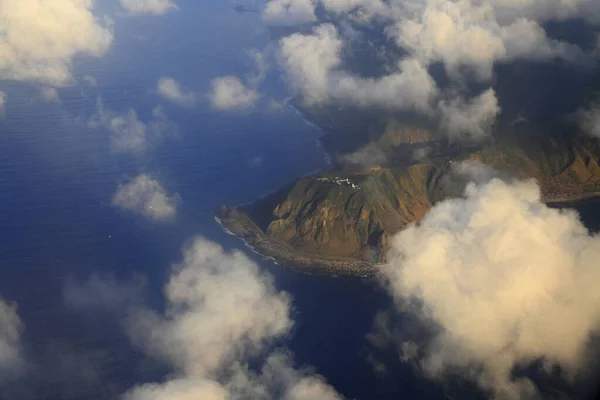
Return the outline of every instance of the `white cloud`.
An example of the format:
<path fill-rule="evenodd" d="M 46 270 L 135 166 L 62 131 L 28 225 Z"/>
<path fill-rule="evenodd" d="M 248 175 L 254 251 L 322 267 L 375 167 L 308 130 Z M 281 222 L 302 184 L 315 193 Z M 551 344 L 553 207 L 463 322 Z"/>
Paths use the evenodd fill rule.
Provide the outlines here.
<path fill-rule="evenodd" d="M 260 97 L 260 94 L 255 90 L 246 86 L 235 76 L 226 76 L 224 77 L 215 78 L 211 83 L 211 91 L 209 94 L 209 98 L 213 107 L 220 110 L 245 109 L 253 107 Z"/>
<path fill-rule="evenodd" d="M 472 182 L 478 184 L 485 184 L 494 178 L 498 178 L 503 174 L 490 166 L 474 160 L 468 160 L 466 161 L 453 163 L 451 167 L 451 175 L 459 176 L 467 182 Z"/>
<path fill-rule="evenodd" d="M 0 91 L 0 116 L 3 116 L 5 112 L 6 106 L 6 104 L 8 97 L 6 93 L 2 91 Z"/>
<path fill-rule="evenodd" d="M 443 62 L 450 75 L 454 77 L 460 77 L 463 66 L 469 67 L 480 79 L 491 79 L 493 64 L 498 61 L 507 61 L 519 58 L 534 60 L 558 57 L 573 59 L 580 55 L 577 47 L 548 38 L 543 28 L 534 20 L 522 18 L 512 20 L 504 24 L 499 22 L 491 4 L 479 5 L 470 0 L 451 1 L 447 0 L 427 0 L 420 11 L 401 18 L 389 31 L 399 45 L 409 51 L 414 57 L 427 64 L 437 61 Z"/>
<path fill-rule="evenodd" d="M 141 215 L 153 220 L 161 221 L 170 220 L 176 215 L 178 199 L 178 195 L 169 195 L 160 183 L 155 179 L 145 174 L 141 174 L 125 185 L 120 185 L 112 200 L 113 205 L 122 209 L 128 211 Z"/>
<path fill-rule="evenodd" d="M 305 35 L 298 33 L 281 39 L 280 45 L 285 69 L 293 86 L 312 102 L 318 103 L 328 100 L 330 96 L 330 72 L 341 64 L 340 55 L 343 43 L 334 26 L 330 24 L 324 24 L 315 28 L 313 34 Z"/>
<path fill-rule="evenodd" d="M 396 109 L 414 109 L 426 112 L 430 110 L 432 100 L 437 93 L 436 84 L 424 66 L 414 59 L 405 59 L 399 62 L 397 70 L 389 75 L 377 78 L 364 78 L 341 69 L 341 54 L 343 42 L 334 26 L 330 24 L 322 24 L 314 29 L 313 34 L 305 35 L 299 33 L 283 38 L 280 43 L 284 67 L 293 87 L 301 91 L 308 103 L 321 103 L 329 101 L 347 102 L 367 106 L 377 106 Z"/>
<path fill-rule="evenodd" d="M 73 57 L 77 54 L 87 54 L 93 56 L 101 56 L 107 51 L 111 44 L 113 37 L 110 29 L 102 25 L 92 13 L 93 2 L 89 0 L 3 0 L 0 6 L 2 21 L 0 25 L 0 79 L 23 81 L 30 81 L 57 87 L 68 85 L 73 82 L 71 67 Z"/>
<path fill-rule="evenodd" d="M 176 400 L 191 399 L 220 400 L 237 398 L 307 400 L 311 399 L 340 400 L 340 396 L 318 376 L 294 369 L 290 357 L 281 350 L 268 354 L 261 370 L 254 373 L 247 368 L 249 357 L 263 354 L 274 340 L 288 334 L 292 325 L 290 317 L 290 299 L 288 295 L 277 290 L 270 275 L 260 271 L 257 265 L 241 252 L 226 253 L 218 244 L 197 237 L 185 247 L 183 263 L 173 266 L 171 277 L 165 289 L 166 307 L 164 314 L 142 309 L 132 314 L 128 321 L 128 331 L 134 343 L 149 354 L 168 362 L 175 368 L 172 378 L 162 383 L 151 383 L 139 385 L 125 394 L 124 399 Z"/>
<path fill-rule="evenodd" d="M 21 333 L 23 328 L 23 324 L 18 315 L 16 310 L 16 306 L 8 304 L 4 299 L 0 298 L 0 380 L 2 380 L 4 374 L 18 368 L 21 361 Z"/>
<path fill-rule="evenodd" d="M 290 25 L 314 22 L 316 21 L 315 11 L 316 5 L 316 0 L 270 0 L 266 5 L 263 14 L 264 20 L 273 24 Z"/>
<path fill-rule="evenodd" d="M 184 258 L 182 264 L 174 266 L 171 278 L 165 289 L 167 308 L 165 317 L 149 311 L 141 313 L 133 320 L 131 332 L 135 342 L 150 353 L 170 361 L 178 369 L 191 376 L 209 377 L 234 360 L 253 354 L 262 348 L 265 341 L 287 333 L 292 323 L 289 317 L 289 296 L 275 290 L 271 277 L 260 272 L 257 266 L 242 253 L 238 251 L 227 255 L 220 246 L 199 237 L 184 248 Z"/>
<path fill-rule="evenodd" d="M 580 127 L 584 133 L 594 137 L 600 138 L 600 102 L 587 108 L 579 110 L 577 114 L 577 117 Z"/>
<path fill-rule="evenodd" d="M 164 137 L 170 133 L 176 133 L 177 127 L 167 117 L 161 107 L 156 107 L 153 111 L 153 119 L 146 122 L 140 120 L 137 113 L 134 109 L 130 109 L 126 112 L 116 112 L 105 108 L 101 100 L 98 98 L 96 110 L 88 122 L 88 125 L 93 128 L 101 128 L 106 130 L 110 133 L 111 147 L 114 152 L 140 154 L 145 153 Z"/>
<path fill-rule="evenodd" d="M 136 388 L 123 396 L 123 400 L 190 400 L 194 399 L 213 400 L 227 400 L 229 397 L 226 389 L 216 381 L 197 379 L 177 379 L 161 384 L 147 384 Z"/>
<path fill-rule="evenodd" d="M 315 399 L 324 400 L 342 400 L 342 396 L 336 392 L 334 388 L 327 384 L 323 378 L 306 371 L 300 371 L 292 367 L 292 361 L 289 355 L 281 351 L 279 352 L 273 352 L 268 358 L 263 368 L 260 378 L 266 385 L 278 386 L 284 388 L 283 393 L 278 396 L 272 396 L 273 399 L 282 398 L 288 400 L 311 400 Z"/>
<path fill-rule="evenodd" d="M 439 102 L 438 107 L 441 118 L 441 127 L 451 138 L 460 138 L 469 137 L 475 139 L 479 139 L 488 136 L 491 128 L 497 116 L 500 112 L 500 108 L 494 90 L 490 88 L 474 98 L 466 101 L 460 97 L 457 97 L 447 101 L 443 100 Z"/>
<path fill-rule="evenodd" d="M 59 103 L 61 102 L 57 89 L 52 87 L 43 87 L 40 89 L 41 93 L 41 97 L 43 101 L 53 103 Z"/>
<path fill-rule="evenodd" d="M 165 13 L 171 10 L 178 8 L 175 2 L 171 0 L 120 0 L 121 6 L 130 13 L 134 15 L 145 14 L 149 14 L 160 15 Z"/>
<path fill-rule="evenodd" d="M 164 98 L 177 104 L 182 106 L 187 107 L 193 106 L 196 102 L 196 95 L 192 92 L 184 92 L 180 85 L 177 81 L 170 77 L 161 77 L 157 84 L 157 89 L 159 94 Z"/>
<path fill-rule="evenodd" d="M 507 183 L 497 178 L 484 183 L 468 185 L 464 198 L 446 200 L 435 205 L 419 224 L 413 224 L 392 239 L 388 265 L 382 268 L 400 310 L 413 312 L 426 325 L 431 324 L 433 337 L 419 348 L 421 367 L 429 377 L 442 379 L 446 373 L 464 372 L 467 379 L 475 379 L 482 388 L 492 390 L 497 398 L 532 398 L 535 391 L 532 381 L 526 378 L 512 378 L 513 367 L 527 364 L 544 357 L 544 366 L 560 365 L 567 380 L 576 377 L 585 365 L 588 340 L 600 327 L 600 293 L 596 287 L 600 274 L 597 262 L 600 256 L 600 237 L 590 234 L 573 211 L 551 209 L 541 202 L 539 186 L 533 181 Z M 415 343 L 406 342 L 405 347 L 415 347 Z"/>

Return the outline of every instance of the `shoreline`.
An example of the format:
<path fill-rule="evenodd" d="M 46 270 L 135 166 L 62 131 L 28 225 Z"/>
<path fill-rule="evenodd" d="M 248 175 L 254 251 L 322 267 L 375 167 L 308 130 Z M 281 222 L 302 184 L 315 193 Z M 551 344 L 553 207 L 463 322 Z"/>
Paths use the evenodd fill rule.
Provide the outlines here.
<path fill-rule="evenodd" d="M 245 213 L 238 211 L 237 208 L 221 210 L 220 214 L 214 214 L 214 220 L 226 234 L 237 237 L 251 251 L 264 259 L 285 267 L 304 273 L 331 276 L 352 276 L 362 278 L 367 278 L 376 274 L 379 264 L 373 264 L 363 260 L 355 258 L 328 257 L 317 254 L 307 253 L 293 248 L 286 243 L 280 242 L 266 235 Z M 576 194 L 542 197 L 541 201 L 550 207 L 559 208 L 574 208 L 579 204 L 583 204 L 600 200 L 600 191 Z"/>
<path fill-rule="evenodd" d="M 266 235 L 246 214 L 235 209 L 225 209 L 221 210 L 220 214 L 215 216 L 215 220 L 222 228 L 226 234 L 235 236 L 244 242 L 249 249 L 260 256 L 277 264 L 282 265 L 301 272 L 332 276 L 352 276 L 366 278 L 375 274 L 378 267 L 363 260 L 353 258 L 333 257 L 328 257 L 301 251 L 293 248 L 289 245 Z"/>

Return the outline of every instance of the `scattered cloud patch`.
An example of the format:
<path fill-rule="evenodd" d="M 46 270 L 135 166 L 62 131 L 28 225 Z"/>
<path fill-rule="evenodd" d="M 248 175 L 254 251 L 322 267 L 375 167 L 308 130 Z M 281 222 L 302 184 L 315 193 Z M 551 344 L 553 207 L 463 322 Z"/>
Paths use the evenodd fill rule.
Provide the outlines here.
<path fill-rule="evenodd" d="M 351 20 L 365 23 L 369 22 L 375 18 L 384 16 L 389 17 L 391 9 L 385 1 L 379 0 L 322 0 L 322 3 L 325 10 L 339 16 L 347 15 Z"/>
<path fill-rule="evenodd" d="M 85 75 L 84 77 L 83 75 L 83 80 L 89 85 L 95 87 L 98 85 L 96 78 L 90 75 Z"/>
<path fill-rule="evenodd" d="M 451 174 L 458 176 L 466 180 L 466 182 L 471 182 L 477 184 L 484 184 L 490 181 L 494 178 L 500 178 L 503 174 L 499 171 L 479 161 L 471 160 L 460 162 L 453 162 L 451 168 Z"/>
<path fill-rule="evenodd" d="M 600 237 L 587 231 L 574 211 L 548 208 L 541 200 L 540 189 L 534 181 L 518 181 L 510 183 L 494 178 L 485 182 L 468 184 L 464 198 L 449 199 L 436 204 L 418 224 L 412 224 L 392 239 L 388 265 L 381 268 L 400 311 L 411 312 L 434 336 L 425 342 L 406 341 L 402 345 L 406 357 L 412 357 L 430 378 L 443 380 L 448 374 L 464 374 L 464 378 L 473 379 L 485 390 L 490 390 L 496 398 L 527 399 L 539 394 L 532 380 L 525 376 L 513 376 L 514 369 L 543 359 L 544 371 L 551 371 L 556 364 L 562 368 L 562 377 L 571 382 L 584 370 L 590 335 L 597 334 L 600 327 L 600 296 L 593 283 L 600 278 L 597 260 L 600 255 Z"/>
<path fill-rule="evenodd" d="M 72 84 L 74 80 L 72 76 L 71 66 L 73 57 L 77 54 L 100 56 L 106 53 L 112 43 L 113 37 L 111 29 L 100 22 L 93 13 L 93 2 L 86 0 L 7 0 L 2 2 L 2 23 L 0 27 L 0 80 L 10 80 L 34 82 L 50 86 L 59 87 Z"/>
<path fill-rule="evenodd" d="M 443 62 L 450 76 L 461 77 L 461 67 L 466 67 L 481 80 L 491 79 L 494 62 L 521 59 L 540 60 L 558 57 L 572 60 L 581 54 L 581 49 L 569 44 L 548 38 L 543 28 L 534 20 L 522 18 L 500 22 L 492 4 L 479 5 L 471 1 L 427 0 L 421 9 L 412 15 L 408 14 L 402 16 L 389 31 L 399 46 L 407 50 L 416 58 L 427 65 L 437 61 Z"/>
<path fill-rule="evenodd" d="M 220 110 L 247 109 L 252 108 L 256 103 L 260 97 L 260 94 L 255 90 L 247 86 L 234 76 L 227 76 L 216 78 L 211 82 L 211 90 L 209 94 L 209 98 L 213 108 Z"/>
<path fill-rule="evenodd" d="M 334 25 L 330 24 L 322 24 L 314 29 L 312 34 L 293 34 L 280 40 L 280 49 L 284 68 L 292 86 L 301 92 L 308 103 L 315 104 L 329 102 L 346 102 L 363 106 L 376 106 L 395 109 L 414 109 L 426 112 L 431 109 L 431 102 L 437 93 L 436 83 L 423 65 L 414 59 L 404 59 L 399 62 L 395 71 L 390 74 L 377 78 L 364 78 L 341 69 L 343 41 Z"/>
<path fill-rule="evenodd" d="M 75 311 L 90 310 L 97 309 L 116 312 L 123 311 L 142 304 L 144 296 L 143 291 L 146 285 L 145 279 L 138 278 L 131 282 L 122 282 L 110 276 L 94 275 L 82 282 L 71 279 L 67 280 L 63 289 L 63 299 L 66 306 Z"/>
<path fill-rule="evenodd" d="M 132 108 L 125 112 L 118 112 L 111 110 L 105 108 L 101 100 L 98 98 L 96 110 L 88 122 L 89 127 L 96 128 L 106 129 L 110 133 L 111 147 L 114 152 L 121 153 L 143 154 L 170 133 L 172 134 L 177 132 L 177 126 L 170 121 L 161 107 L 156 107 L 151 114 L 153 118 L 149 121 L 145 122 L 139 119 L 137 112 Z"/>
<path fill-rule="evenodd" d="M 316 2 L 315 0 L 270 0 L 266 5 L 263 11 L 263 19 L 267 22 L 276 25 L 294 25 L 306 23 L 316 22 L 317 19 L 315 14 Z"/>
<path fill-rule="evenodd" d="M 163 98 L 181 106 L 188 107 L 193 106 L 196 102 L 196 96 L 193 92 L 189 92 L 183 91 L 180 85 L 177 81 L 170 77 L 161 77 L 157 84 L 157 88 L 158 92 Z"/>
<path fill-rule="evenodd" d="M 560 59 L 574 65 L 590 63 L 590 56 L 577 44 L 556 37 L 545 31 L 549 21 L 561 22 L 574 18 L 582 18 L 593 24 L 600 24 L 600 10 L 589 0 L 578 0 L 568 3 L 558 0 L 528 1 L 495 0 L 487 2 L 468 0 L 381 1 L 377 0 L 322 0 L 318 3 L 319 13 L 312 14 L 314 2 L 289 0 L 268 2 L 265 12 L 271 7 L 284 13 L 288 10 L 305 10 L 306 20 L 315 26 L 312 33 L 303 28 L 300 32 L 284 36 L 279 42 L 279 56 L 290 85 L 308 104 L 340 105 L 344 103 L 365 108 L 378 108 L 404 112 L 417 111 L 416 118 L 429 119 L 454 139 L 478 139 L 491 134 L 491 128 L 500 112 L 500 106 L 493 89 L 474 94 L 482 84 L 495 84 L 494 74 L 498 65 L 517 61 L 550 62 Z M 356 61 L 354 52 L 370 59 L 368 63 Z M 372 59 L 362 53 L 373 54 Z M 329 23 L 334 17 L 336 24 Z"/>
<path fill-rule="evenodd" d="M 174 1 L 170 0 L 120 0 L 121 6 L 132 15 L 149 14 L 160 15 L 164 14 L 169 11 L 174 9 L 178 9 L 178 7 Z"/>
<path fill-rule="evenodd" d="M 165 221 L 173 219 L 176 214 L 179 199 L 178 195 L 169 195 L 159 181 L 145 174 L 141 174 L 125 185 L 120 185 L 112 200 L 112 204 L 120 209 L 134 213 L 156 221 Z"/>
<path fill-rule="evenodd" d="M 0 298 L 0 382 L 6 374 L 11 373 L 18 369 L 19 365 L 22 361 L 21 348 L 21 333 L 23 329 L 23 324 L 17 313 L 16 306 L 7 303 L 4 299 Z"/>
<path fill-rule="evenodd" d="M 420 161 L 426 158 L 432 152 L 431 148 L 427 147 L 422 147 L 413 151 L 412 156 L 412 160 L 415 161 Z"/>
<path fill-rule="evenodd" d="M 4 116 L 8 97 L 6 93 L 2 91 L 0 91 L 0 116 Z"/>
<path fill-rule="evenodd" d="M 360 149 L 352 153 L 346 154 L 340 157 L 340 161 L 345 164 L 364 168 L 376 165 L 382 166 L 386 164 L 388 160 L 388 154 L 381 146 L 376 143 L 370 143 Z"/>
<path fill-rule="evenodd" d="M 267 74 L 269 67 L 267 60 L 267 53 L 259 51 L 255 49 L 247 51 L 248 56 L 250 57 L 253 62 L 254 66 L 254 71 L 246 75 L 246 80 L 251 87 L 257 88 L 264 80 Z"/>
<path fill-rule="evenodd" d="M 61 102 L 57 89 L 52 87 L 42 87 L 40 90 L 41 99 L 46 102 L 53 103 L 59 103 Z"/>
<path fill-rule="evenodd" d="M 587 108 L 579 110 L 577 114 L 577 118 L 581 129 L 584 133 L 593 137 L 600 138 L 600 103 L 597 103 Z"/>
<path fill-rule="evenodd" d="M 441 118 L 441 128 L 452 138 L 463 138 L 468 137 L 476 140 L 489 136 L 491 128 L 500 112 L 500 107 L 494 90 L 490 88 L 474 98 L 466 101 L 461 97 L 456 97 L 448 101 L 444 100 L 440 101 L 438 105 Z"/>

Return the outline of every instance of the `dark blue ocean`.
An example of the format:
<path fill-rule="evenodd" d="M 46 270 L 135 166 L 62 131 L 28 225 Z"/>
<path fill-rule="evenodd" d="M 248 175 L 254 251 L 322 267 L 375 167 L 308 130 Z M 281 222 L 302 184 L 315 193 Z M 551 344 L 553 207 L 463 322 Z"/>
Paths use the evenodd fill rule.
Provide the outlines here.
<path fill-rule="evenodd" d="M 44 369 L 52 369 L 57 359 L 66 364 L 81 359 L 99 366 L 100 375 L 78 371 L 76 375 L 36 379 L 34 392 L 50 399 L 104 399 L 124 391 L 137 382 L 155 378 L 162 373 L 130 347 L 115 321 L 90 318 L 66 309 L 62 294 L 66 279 L 84 280 L 95 273 L 128 281 L 139 274 L 148 277 L 148 302 L 160 308 L 163 285 L 168 277 L 170 265 L 178 261 L 182 244 L 189 238 L 200 234 L 230 249 L 241 248 L 276 277 L 276 286 L 293 294 L 296 325 L 289 343 L 298 365 L 312 366 L 345 396 L 358 399 L 439 397 L 439 389 L 415 380 L 408 366 L 388 375 L 376 373 L 368 361 L 370 350 L 366 338 L 376 313 L 389 307 L 389 299 L 375 281 L 306 275 L 287 270 L 262 259 L 247 250 L 239 240 L 222 232 L 211 214 L 220 204 L 237 205 L 253 201 L 303 175 L 327 167 L 327 160 L 317 141 L 322 133 L 286 106 L 281 112 L 270 112 L 265 101 L 255 110 L 241 113 L 221 113 L 210 109 L 207 101 L 201 100 L 197 108 L 185 109 L 163 102 L 155 92 L 156 81 L 164 74 L 175 78 L 186 88 L 202 93 L 208 92 L 210 79 L 224 75 L 242 76 L 253 69 L 246 49 L 269 47 L 269 35 L 257 13 L 236 14 L 225 1 L 181 1 L 181 10 L 156 18 L 121 18 L 115 24 L 115 41 L 109 54 L 99 59 L 78 58 L 75 65 L 76 76 L 93 75 L 99 83 L 97 87 L 82 84 L 60 90 L 61 104 L 38 102 L 37 91 L 25 85 L 1 82 L 9 97 L 5 118 L 0 120 L 0 292 L 6 300 L 16 302 L 25 327 L 24 335 L 25 351 Z M 121 112 L 134 108 L 142 120 L 150 118 L 154 106 L 162 105 L 169 117 L 179 127 L 178 132 L 146 156 L 117 155 L 111 152 L 108 134 L 88 129 L 85 122 L 95 110 L 97 97 L 101 97 L 106 108 Z M 144 171 L 159 176 L 170 192 L 178 192 L 182 200 L 175 223 L 169 224 L 152 223 L 120 212 L 109 204 L 118 184 Z M 290 95 L 276 69 L 270 70 L 261 90 L 280 103 Z M 594 225 L 594 206 L 581 206 L 585 219 Z"/>

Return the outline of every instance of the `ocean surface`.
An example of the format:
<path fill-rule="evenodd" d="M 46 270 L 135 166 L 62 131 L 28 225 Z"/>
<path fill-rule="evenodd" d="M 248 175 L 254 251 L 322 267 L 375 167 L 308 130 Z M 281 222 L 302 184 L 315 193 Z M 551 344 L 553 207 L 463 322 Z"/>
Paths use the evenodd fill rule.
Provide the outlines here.
<path fill-rule="evenodd" d="M 346 397 L 360 399 L 393 398 L 442 398 L 438 388 L 415 378 L 407 366 L 387 374 L 377 373 L 368 361 L 370 350 L 365 336 L 370 330 L 376 313 L 389 307 L 389 298 L 375 280 L 309 275 L 289 271 L 249 252 L 240 240 L 224 233 L 211 214 L 220 204 L 237 205 L 250 202 L 288 183 L 292 179 L 328 167 L 327 159 L 317 141 L 322 133 L 287 106 L 275 111 L 267 104 L 272 100 L 282 104 L 290 95 L 276 69 L 269 70 L 261 89 L 267 95 L 256 110 L 239 113 L 216 113 L 203 98 L 197 108 L 180 108 L 160 99 L 155 90 L 157 79 L 164 75 L 175 77 L 186 88 L 205 94 L 212 78 L 224 75 L 244 76 L 254 67 L 245 50 L 269 48 L 269 36 L 257 14 L 237 14 L 224 2 L 185 2 L 179 11 L 156 18 L 122 18 L 117 21 L 114 46 L 104 58 L 77 58 L 75 76 L 92 75 L 98 82 L 97 87 L 82 82 L 59 91 L 61 104 L 40 102 L 38 91 L 26 85 L 0 82 L 9 97 L 5 118 L 0 120 L 0 294 L 17 305 L 25 327 L 23 340 L 26 354 L 34 355 L 41 369 L 81 364 L 82 360 L 100 367 L 100 374 L 73 367 L 72 377 L 59 372 L 52 380 L 44 375 L 32 383 L 33 399 L 41 393 L 48 399 L 105 399 L 130 388 L 133 383 L 154 379 L 164 373 L 130 346 L 115 321 L 83 316 L 66 308 L 63 298 L 64 285 L 69 279 L 83 280 L 95 274 L 125 280 L 141 275 L 147 277 L 149 302 L 159 308 L 170 265 L 180 260 L 182 243 L 199 234 L 229 249 L 241 248 L 274 276 L 277 287 L 293 295 L 295 326 L 289 345 L 299 366 L 311 366 Z M 98 97 L 107 108 L 121 113 L 133 107 L 142 121 L 150 118 L 153 107 L 161 105 L 177 129 L 147 156 L 113 154 L 107 132 L 89 129 L 86 122 L 95 111 Z M 110 204 L 117 185 L 142 172 L 152 173 L 166 183 L 169 191 L 179 193 L 182 200 L 175 223 L 168 224 L 153 223 L 118 211 Z M 581 204 L 582 217 L 596 230 L 599 226 L 597 203 Z"/>

